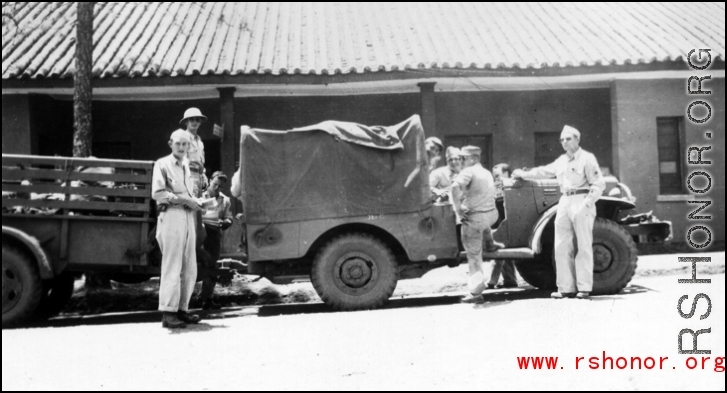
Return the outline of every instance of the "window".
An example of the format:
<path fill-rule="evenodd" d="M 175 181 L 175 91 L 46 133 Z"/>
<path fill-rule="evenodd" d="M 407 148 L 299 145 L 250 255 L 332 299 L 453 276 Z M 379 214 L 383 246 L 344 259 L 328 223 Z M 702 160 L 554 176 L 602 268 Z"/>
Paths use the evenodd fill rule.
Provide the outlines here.
<path fill-rule="evenodd" d="M 450 146 L 461 148 L 465 146 L 475 146 L 480 148 L 482 152 L 481 160 L 482 166 L 491 171 L 493 166 L 492 151 L 492 135 L 480 135 L 478 136 L 447 136 L 444 141 L 445 149 L 442 154 L 444 160 L 446 152 L 446 148 Z"/>
<path fill-rule="evenodd" d="M 560 142 L 560 132 L 534 132 L 535 142 L 535 149 L 534 166 L 537 167 L 547 165 L 552 163 L 562 155 L 564 151 Z"/>
<path fill-rule="evenodd" d="M 660 194 L 665 195 L 684 194 L 682 170 L 682 131 L 683 117 L 658 117 L 657 122 L 658 156 L 659 162 L 659 174 Z"/>

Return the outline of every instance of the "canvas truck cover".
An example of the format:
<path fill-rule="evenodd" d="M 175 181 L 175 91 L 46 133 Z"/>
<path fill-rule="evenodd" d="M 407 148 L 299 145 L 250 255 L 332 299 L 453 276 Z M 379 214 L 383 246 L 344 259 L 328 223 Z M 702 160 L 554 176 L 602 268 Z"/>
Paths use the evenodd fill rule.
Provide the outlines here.
<path fill-rule="evenodd" d="M 334 218 L 415 212 L 426 208 L 429 201 L 427 158 L 424 145 L 424 133 L 419 116 L 415 115 L 402 123 L 392 126 L 366 126 L 349 122 L 328 121 L 312 126 L 285 131 L 274 131 L 242 127 L 241 148 L 241 176 L 243 204 L 248 224 L 264 224 Z"/>

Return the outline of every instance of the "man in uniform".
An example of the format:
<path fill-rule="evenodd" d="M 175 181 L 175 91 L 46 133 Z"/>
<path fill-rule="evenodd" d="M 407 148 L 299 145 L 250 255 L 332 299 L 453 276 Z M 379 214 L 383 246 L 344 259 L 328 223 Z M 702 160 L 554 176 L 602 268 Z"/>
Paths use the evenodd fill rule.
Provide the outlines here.
<path fill-rule="evenodd" d="M 562 192 L 555 222 L 555 251 L 558 292 L 551 294 L 553 298 L 575 297 L 588 300 L 593 288 L 593 251 L 592 246 L 593 230 L 596 214 L 595 204 L 605 190 L 605 183 L 598 163 L 594 155 L 580 148 L 580 131 L 567 125 L 563 129 L 560 140 L 563 148 L 566 152 L 551 164 L 527 171 L 517 170 L 513 172 L 513 177 L 522 179 L 557 178 Z M 574 253 L 574 235 L 578 245 L 578 254 Z"/>
<path fill-rule="evenodd" d="M 200 197 L 202 192 L 207 188 L 207 178 L 205 174 L 205 159 L 204 144 L 198 134 L 199 129 L 203 121 L 207 119 L 198 108 L 190 108 L 185 111 L 184 116 L 180 121 L 181 126 L 189 135 L 189 148 L 187 154 L 194 184 L 194 197 Z"/>
<path fill-rule="evenodd" d="M 202 218 L 207 234 L 204 244 L 204 249 L 209 255 L 209 260 L 203 261 L 201 274 L 203 284 L 199 299 L 204 310 L 216 310 L 221 308 L 218 304 L 213 301 L 212 297 L 217 280 L 217 278 L 214 274 L 214 270 L 221 253 L 222 231 L 227 230 L 232 224 L 231 202 L 229 198 L 220 192 L 220 188 L 224 186 L 227 182 L 227 176 L 222 172 L 218 171 L 213 174 L 208 189 L 201 195 L 204 200 L 214 199 L 214 202 L 205 207 L 205 211 Z"/>
<path fill-rule="evenodd" d="M 440 139 L 436 137 L 430 137 L 425 140 L 425 148 L 427 153 L 428 159 L 428 164 L 430 173 L 438 167 L 439 162 L 441 159 L 441 154 L 444 149 L 444 147 Z"/>
<path fill-rule="evenodd" d="M 446 157 L 447 165 L 436 169 L 431 172 L 429 178 L 430 189 L 436 198 L 443 201 L 446 201 L 450 199 L 451 188 L 452 182 L 456 176 L 462 169 L 462 158 L 460 149 L 456 147 L 451 146 L 446 149 Z"/>
<path fill-rule="evenodd" d="M 514 260 L 503 260 L 499 259 L 494 261 L 492 273 L 489 281 L 487 284 L 487 289 L 504 288 L 517 288 L 518 286 Z M 511 187 L 513 182 L 510 178 L 510 165 L 502 163 L 493 167 L 493 175 L 496 187 L 496 203 L 499 216 L 504 220 L 505 214 L 504 187 Z M 498 284 L 501 274 L 503 278 L 503 284 Z"/>
<path fill-rule="evenodd" d="M 162 255 L 161 275 L 159 297 L 159 310 L 163 312 L 163 327 L 173 329 L 184 328 L 188 324 L 194 324 L 200 321 L 199 317 L 188 314 L 189 304 L 196 283 L 197 271 L 195 247 L 196 241 L 196 230 L 195 215 L 202 209 L 193 195 L 194 185 L 186 156 L 189 146 L 189 132 L 178 130 L 172 134 L 168 143 L 173 153 L 156 161 L 153 171 L 152 190 L 152 197 L 158 204 L 159 212 L 156 236 Z"/>
<path fill-rule="evenodd" d="M 468 303 L 482 301 L 481 294 L 485 288 L 485 277 L 490 277 L 492 266 L 488 263 L 484 268 L 482 257 L 483 242 L 487 252 L 493 252 L 505 247 L 502 244 L 495 242 L 492 234 L 491 227 L 498 219 L 495 201 L 496 190 L 492 174 L 480 164 L 481 149 L 474 146 L 467 146 L 462 148 L 462 154 L 465 158 L 464 163 L 464 168 L 455 179 L 452 186 L 453 205 L 462 222 L 462 240 L 468 260 L 470 277 L 468 286 L 471 295 L 462 300 Z"/>

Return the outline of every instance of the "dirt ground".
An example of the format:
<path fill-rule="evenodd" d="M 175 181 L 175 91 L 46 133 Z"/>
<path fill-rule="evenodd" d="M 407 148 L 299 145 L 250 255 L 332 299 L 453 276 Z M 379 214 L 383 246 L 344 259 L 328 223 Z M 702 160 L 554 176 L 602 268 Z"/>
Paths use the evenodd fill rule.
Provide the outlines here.
<path fill-rule="evenodd" d="M 667 275 L 640 275 L 619 295 L 595 297 L 591 301 L 549 299 L 547 292 L 523 288 L 488 292 L 482 305 L 459 304 L 462 292 L 393 300 L 381 310 L 339 313 L 317 304 L 257 306 L 236 308 L 216 314 L 206 314 L 202 323 L 181 331 L 162 330 L 158 312 L 143 312 L 60 318 L 41 327 L 2 331 L 2 389 L 7 390 L 226 390 L 395 391 L 464 390 L 514 390 L 561 391 L 616 390 L 725 391 L 724 367 L 725 333 L 725 274 L 700 275 L 713 281 L 709 284 L 681 285 L 677 281 L 691 276 L 690 272 L 681 272 L 675 256 L 643 261 L 663 268 Z M 591 357 L 600 365 L 605 355 L 614 358 L 666 358 L 661 368 L 589 368 Z M 711 329 L 711 333 L 699 337 L 699 349 L 712 351 L 707 355 L 678 355 L 677 336 L 682 329 Z M 706 300 L 699 303 L 694 318 L 686 320 L 677 313 L 676 305 L 683 294 L 692 299 L 699 293 L 709 294 L 713 306 L 706 321 L 698 317 L 707 311 Z M 557 367 L 536 370 L 519 366 L 521 357 L 558 357 Z M 426 287 L 442 289 L 443 284 L 430 277 L 420 280 L 420 288 L 412 280 L 412 292 Z M 462 273 L 455 269 L 435 273 L 432 277 L 453 279 Z M 689 301 L 681 309 L 689 312 Z M 718 263 L 724 266 L 724 253 Z"/>
<path fill-rule="evenodd" d="M 152 311 L 157 309 L 159 282 L 157 278 L 144 283 L 132 285 L 112 283 L 114 290 L 95 290 L 88 293 L 83 285 L 83 280 L 76 281 L 76 291 L 61 316 L 86 315 L 134 311 Z M 256 305 L 294 304 L 317 303 L 321 302 L 311 283 L 296 283 L 288 285 L 276 285 L 265 279 L 252 283 L 256 276 L 237 276 L 229 287 L 217 286 L 214 300 L 224 307 L 238 307 Z M 400 281 L 392 298 L 397 298 L 433 294 L 456 293 L 465 291 L 467 279 L 467 265 L 461 265 L 455 268 L 445 267 L 431 271 L 419 279 Z M 635 277 L 661 276 L 687 272 L 690 266 L 666 266 L 665 259 L 674 257 L 668 255 L 641 256 Z M 724 253 L 703 254 L 714 258 L 713 265 L 700 264 L 698 270 L 700 274 L 719 274 L 725 272 Z M 527 283 L 518 276 L 520 287 L 528 287 Z M 194 296 L 192 303 L 193 308 L 201 307 Z M 197 294 L 201 288 L 201 284 L 197 284 Z"/>

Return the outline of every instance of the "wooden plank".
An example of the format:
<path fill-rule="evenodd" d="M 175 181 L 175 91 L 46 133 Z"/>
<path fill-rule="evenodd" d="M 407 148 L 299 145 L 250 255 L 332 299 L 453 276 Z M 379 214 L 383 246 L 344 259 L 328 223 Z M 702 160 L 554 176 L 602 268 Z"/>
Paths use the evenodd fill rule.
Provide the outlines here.
<path fill-rule="evenodd" d="M 136 212 L 146 212 L 150 209 L 149 205 L 129 203 L 99 202 L 79 201 L 36 200 L 13 199 L 2 199 L 2 207 L 10 207 L 19 206 L 41 208 L 61 209 L 80 210 L 95 210 Z"/>
<path fill-rule="evenodd" d="M 23 214 L 3 213 L 1 217 L 9 219 L 52 219 L 61 220 L 65 219 L 70 220 L 86 221 L 119 222 L 128 222 L 151 223 L 157 222 L 155 218 L 129 217 L 99 216 L 89 216 L 77 215 L 71 216 L 55 214 L 56 215 L 30 214 Z"/>
<path fill-rule="evenodd" d="M 78 158 L 64 157 L 49 157 L 21 155 L 10 155 L 2 154 L 2 166 L 11 166 L 22 165 L 26 167 L 38 165 L 49 165 L 65 167 L 70 166 L 103 167 L 137 169 L 144 169 L 149 170 L 153 169 L 154 161 L 148 161 L 115 160 L 107 159 Z"/>
<path fill-rule="evenodd" d="M 2 167 L 2 181 L 16 181 L 46 179 L 54 179 L 64 181 L 80 180 L 87 181 L 98 181 L 128 183 L 150 183 L 152 179 L 151 173 L 141 175 L 129 174 L 104 174 L 73 172 L 68 172 L 60 170 L 34 169 L 14 169 Z"/>
<path fill-rule="evenodd" d="M 150 193 L 150 190 L 140 190 L 116 188 L 86 187 L 64 187 L 59 185 L 37 184 L 26 186 L 15 184 L 2 184 L 2 192 L 33 193 L 44 194 L 56 194 L 91 195 L 148 198 Z"/>

